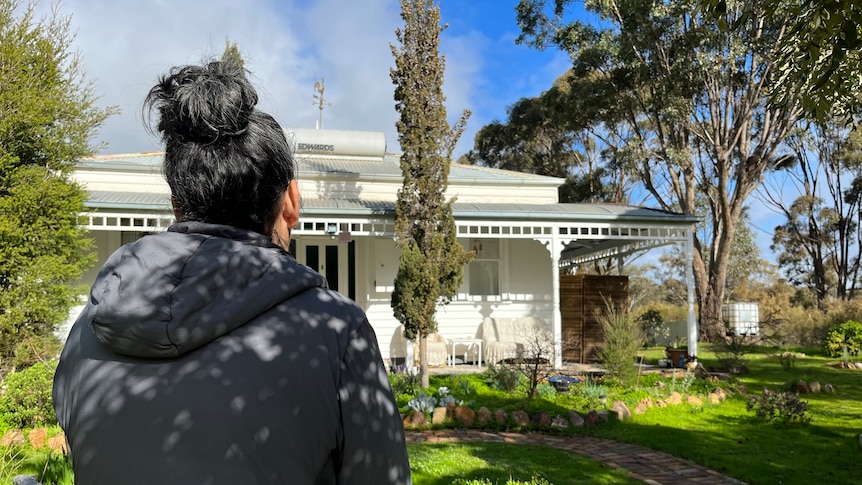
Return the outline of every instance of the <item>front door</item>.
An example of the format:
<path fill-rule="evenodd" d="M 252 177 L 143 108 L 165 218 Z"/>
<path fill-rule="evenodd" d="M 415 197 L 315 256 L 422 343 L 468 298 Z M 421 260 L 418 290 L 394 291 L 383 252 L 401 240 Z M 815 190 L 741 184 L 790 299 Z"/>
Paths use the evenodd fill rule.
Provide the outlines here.
<path fill-rule="evenodd" d="M 326 278 L 330 289 L 334 290 L 355 301 L 355 242 L 343 243 L 326 238 L 300 238 L 297 242 L 296 248 L 297 252 L 296 256 L 299 261 L 319 273 Z"/>

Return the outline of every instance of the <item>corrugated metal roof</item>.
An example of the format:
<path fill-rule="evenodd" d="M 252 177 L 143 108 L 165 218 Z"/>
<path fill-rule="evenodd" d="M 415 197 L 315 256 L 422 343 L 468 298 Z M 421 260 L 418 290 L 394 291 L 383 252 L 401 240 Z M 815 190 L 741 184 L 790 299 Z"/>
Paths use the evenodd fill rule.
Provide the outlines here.
<path fill-rule="evenodd" d="M 366 176 L 387 176 L 400 180 L 401 172 L 398 164 L 371 158 L 341 157 L 312 157 L 303 155 L 296 158 L 300 173 L 300 178 L 318 173 L 337 174 L 351 174 L 357 177 Z"/>
<path fill-rule="evenodd" d="M 147 152 L 145 153 L 119 154 L 113 155 L 100 155 L 82 158 L 78 162 L 78 166 L 84 168 L 107 169 L 115 169 L 133 171 L 157 172 L 161 171 L 164 156 L 164 152 Z"/>
<path fill-rule="evenodd" d="M 94 191 L 89 193 L 85 205 L 90 208 L 99 209 L 124 210 L 171 211 L 170 194 L 141 193 Z"/>
<path fill-rule="evenodd" d="M 311 178 L 322 175 L 354 176 L 358 179 L 378 180 L 383 179 L 391 179 L 397 182 L 401 177 L 398 154 L 388 154 L 382 158 L 338 156 L 319 156 L 302 154 L 297 156 L 300 178 Z M 472 184 L 495 183 L 503 185 L 544 185 L 555 187 L 564 183 L 563 179 L 469 165 L 451 164 L 449 178 L 450 184 Z M 82 158 L 77 165 L 82 168 L 150 172 L 160 172 L 163 161 L 163 151 L 134 154 L 104 155 Z"/>
<path fill-rule="evenodd" d="M 517 220 L 553 222 L 588 221 L 659 221 L 683 224 L 696 222 L 698 218 L 677 213 L 635 206 L 608 204 L 573 203 L 565 204 L 508 204 L 456 203 L 453 208 L 453 213 L 458 220 L 480 219 L 485 220 Z M 348 216 L 363 217 L 373 215 L 394 215 L 396 204 L 392 201 L 375 201 L 348 199 L 315 199 L 302 199 L 302 210 L 304 214 L 321 217 L 343 217 Z M 91 192 L 86 202 L 87 206 L 94 209 L 162 211 L 167 212 L 171 210 L 170 196 L 166 194 L 151 194 L 116 192 Z"/>
<path fill-rule="evenodd" d="M 453 213 L 463 219 L 487 217 L 489 213 L 504 215 L 506 219 L 527 220 L 561 221 L 630 220 L 652 221 L 663 220 L 692 223 L 700 220 L 695 216 L 689 216 L 679 213 L 643 207 L 619 204 L 585 203 L 531 204 L 473 203 L 456 203 L 453 208 Z"/>

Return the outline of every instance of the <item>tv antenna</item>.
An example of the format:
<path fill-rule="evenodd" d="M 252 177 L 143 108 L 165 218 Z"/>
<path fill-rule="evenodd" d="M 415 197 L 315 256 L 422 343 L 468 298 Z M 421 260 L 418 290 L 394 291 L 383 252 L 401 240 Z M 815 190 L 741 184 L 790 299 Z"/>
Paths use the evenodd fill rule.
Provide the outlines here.
<path fill-rule="evenodd" d="M 322 77 L 320 81 L 314 83 L 314 89 L 317 94 L 314 94 L 313 97 L 316 100 L 312 103 L 319 106 L 319 118 L 317 126 L 317 130 L 322 128 L 322 116 L 325 106 L 329 106 L 333 105 L 324 98 L 324 78 Z"/>

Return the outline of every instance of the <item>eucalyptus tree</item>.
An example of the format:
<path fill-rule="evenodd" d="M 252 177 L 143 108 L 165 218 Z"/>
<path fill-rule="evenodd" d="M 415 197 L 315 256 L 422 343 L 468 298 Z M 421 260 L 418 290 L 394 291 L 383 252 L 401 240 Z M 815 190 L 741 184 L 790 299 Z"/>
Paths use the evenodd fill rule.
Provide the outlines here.
<path fill-rule="evenodd" d="M 521 34 L 518 41 L 540 49 L 555 47 L 569 53 L 572 61 L 568 114 L 592 132 L 609 158 L 636 171 L 644 189 L 661 208 L 695 215 L 698 193 L 707 198 L 711 237 L 707 241 L 695 234 L 693 267 L 699 305 L 702 336 L 713 340 L 724 335 L 721 310 L 733 240 L 747 201 L 770 171 L 786 160 L 781 147 L 801 111 L 796 104 L 768 104 L 766 86 L 775 74 L 772 64 L 788 24 L 787 16 L 778 10 L 769 14 L 729 4 L 722 20 L 737 27 L 723 32 L 711 18 L 705 21 L 693 0 L 586 0 L 582 6 L 597 20 L 591 24 L 573 17 L 571 9 L 574 0 L 521 0 L 516 8 Z"/>
<path fill-rule="evenodd" d="M 422 386 L 428 387 L 427 358 L 427 336 L 437 331 L 436 311 L 439 304 L 448 303 L 455 294 L 463 279 L 463 267 L 472 257 L 458 241 L 452 210 L 453 201 L 445 198 L 452 152 L 470 113 L 465 111 L 453 128 L 447 121 L 443 84 L 445 60 L 439 53 L 439 35 L 447 27 L 440 24 L 439 7 L 431 0 L 401 0 L 401 15 L 405 26 L 395 31 L 399 46 L 391 46 L 396 66 L 390 73 L 395 89 L 394 100 L 400 117 L 396 124 L 402 154 L 400 162 L 404 182 L 396 201 L 396 242 L 402 250 L 391 303 L 395 316 L 403 325 L 406 338 L 419 341 Z"/>
<path fill-rule="evenodd" d="M 862 131 L 848 128 L 839 123 L 816 125 L 805 123 L 786 141 L 795 155 L 793 163 L 787 165 L 773 183 L 764 185 L 762 192 L 768 201 L 784 215 L 786 221 L 775 228 L 772 249 L 778 252 L 779 265 L 792 283 L 808 288 L 813 292 L 818 308 L 824 311 L 829 297 L 845 300 L 853 299 L 859 285 L 862 267 L 860 241 L 862 237 Z"/>
<path fill-rule="evenodd" d="M 480 129 L 475 138 L 474 148 L 463 157 L 463 162 L 495 168 L 562 178 L 566 181 L 559 189 L 559 202 L 628 202 L 631 182 L 630 174 L 623 168 L 604 161 L 592 135 L 582 127 L 573 125 L 566 109 L 571 96 L 568 83 L 568 74 L 563 74 L 552 87 L 537 97 L 521 99 L 507 109 L 508 118 L 506 122 L 494 121 Z"/>
<path fill-rule="evenodd" d="M 0 154 L 0 375 L 14 367 L 32 363 L 57 346 L 53 332 L 68 316 L 70 308 L 77 303 L 83 289 L 73 283 L 94 260 L 87 232 L 78 226 L 78 216 L 84 209 L 85 192 L 69 178 L 76 161 L 96 150 L 91 142 L 99 126 L 114 109 L 98 108 L 92 85 L 85 80 L 80 57 L 72 49 L 73 36 L 69 17 L 55 13 L 40 18 L 33 3 L 26 4 L 13 0 L 0 0 Z"/>
<path fill-rule="evenodd" d="M 756 2 L 746 2 L 742 5 L 726 0 L 701 0 L 700 6 L 717 21 L 720 28 L 730 30 L 738 28 L 748 16 L 774 15 L 787 15 L 790 20 L 777 46 L 778 55 L 774 65 L 776 73 L 769 86 L 771 101 L 779 105 L 800 101 L 807 117 L 822 123 L 836 119 L 846 123 L 857 116 L 862 106 L 862 95 L 859 90 L 862 77 L 862 5 L 857 0 L 760 0 Z M 729 23 L 727 16 L 728 9 L 741 9 L 744 14 Z"/>

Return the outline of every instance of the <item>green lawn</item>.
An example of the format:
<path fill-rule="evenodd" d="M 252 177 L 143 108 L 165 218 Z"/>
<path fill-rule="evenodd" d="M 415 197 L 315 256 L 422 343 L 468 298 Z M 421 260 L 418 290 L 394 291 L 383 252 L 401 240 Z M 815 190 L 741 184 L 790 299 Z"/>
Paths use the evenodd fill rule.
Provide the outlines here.
<path fill-rule="evenodd" d="M 622 422 L 603 423 L 594 428 L 571 428 L 553 434 L 586 435 L 632 443 L 683 457 L 754 485 L 763 484 L 862 484 L 862 449 L 858 440 L 862 429 L 862 370 L 837 369 L 826 364 L 834 359 L 812 354 L 797 361 L 794 370 L 784 371 L 778 362 L 765 357 L 775 349 L 763 349 L 747 356 L 750 372 L 730 385 L 744 384 L 753 393 L 766 388 L 779 391 L 787 383 L 802 380 L 834 384 L 838 392 L 802 395 L 812 419 L 808 424 L 779 425 L 761 422 L 746 410 L 744 397 L 736 396 L 721 404 L 696 407 L 686 404 L 659 409 L 654 407 L 644 414 Z M 493 442 L 489 443 L 425 443 L 408 445 L 416 485 L 451 485 L 455 479 L 488 479 L 493 484 L 503 484 L 510 478 L 525 481 L 536 475 L 555 485 L 586 483 L 639 483 L 625 477 L 625 473 L 579 455 L 551 448 Z M 523 397 L 491 388 L 482 374 L 468 377 L 433 376 L 430 392 L 446 385 L 457 399 L 465 399 L 472 408 L 542 410 L 565 416 L 570 408 L 585 413 L 587 403 L 596 403 L 595 397 L 585 396 L 577 387 L 570 393 L 527 401 Z M 0 476 L 47 471 L 54 477 L 45 483 L 71 484 L 68 460 L 51 459 L 46 468 L 46 455 L 23 449 L 19 453 L 0 449 Z M 608 388 L 608 403 L 621 398 L 631 406 L 646 395 L 658 396 L 672 386 L 681 386 L 680 380 L 666 381 L 666 390 L 657 391 L 658 376 L 641 376 L 639 389 Z M 699 357 L 707 366 L 716 364 L 714 356 L 705 345 Z M 692 384 L 691 389 L 703 391 L 712 386 L 703 381 Z M 410 396 L 399 395 L 399 404 L 405 405 Z M 658 349 L 647 352 L 651 358 L 662 353 Z M 499 428 L 511 431 L 525 431 L 508 426 Z"/>
<path fill-rule="evenodd" d="M 558 449 L 528 445 L 517 445 L 494 442 L 466 443 L 410 444 L 408 448 L 414 485 L 451 485 L 457 478 L 472 479 L 488 479 L 493 484 L 503 484 L 509 479 L 528 481 L 533 477 L 544 478 L 554 485 L 581 484 L 638 484 L 642 482 L 627 477 L 625 472 L 612 469 L 596 461 Z"/>
<path fill-rule="evenodd" d="M 744 396 L 736 396 L 719 405 L 691 406 L 687 404 L 660 409 L 655 408 L 624 422 L 612 422 L 593 428 L 570 429 L 562 434 L 580 434 L 627 442 L 663 451 L 685 458 L 752 484 L 759 484 L 862 483 L 862 450 L 858 437 L 862 430 L 862 370 L 837 369 L 826 365 L 834 359 L 812 354 L 797 361 L 794 370 L 784 372 L 778 361 L 766 358 L 774 349 L 761 349 L 756 353 L 746 356 L 750 372 L 737 380 L 752 392 L 759 392 L 764 388 L 781 391 L 787 383 L 802 380 L 834 384 L 838 392 L 801 395 L 802 400 L 807 402 L 811 423 L 780 425 L 762 422 L 746 409 Z M 491 389 L 479 375 L 469 378 L 478 392 L 466 400 L 475 409 L 484 405 L 493 411 L 498 408 L 536 410 L 542 409 L 564 416 L 569 408 L 586 411 L 577 407 L 585 401 L 575 393 L 527 402 L 523 398 Z M 644 395 L 654 392 L 655 377 L 642 379 L 643 388 L 634 390 L 610 389 L 608 403 L 620 397 L 632 407 Z M 449 386 L 457 398 L 457 379 L 438 376 L 432 380 L 432 390 L 441 385 Z M 714 355 L 705 345 L 699 358 L 707 365 L 718 365 Z M 515 451 L 527 460 L 533 452 Z M 704 389 L 706 383 L 700 382 L 691 387 Z M 430 445 L 417 445 L 419 450 Z"/>

